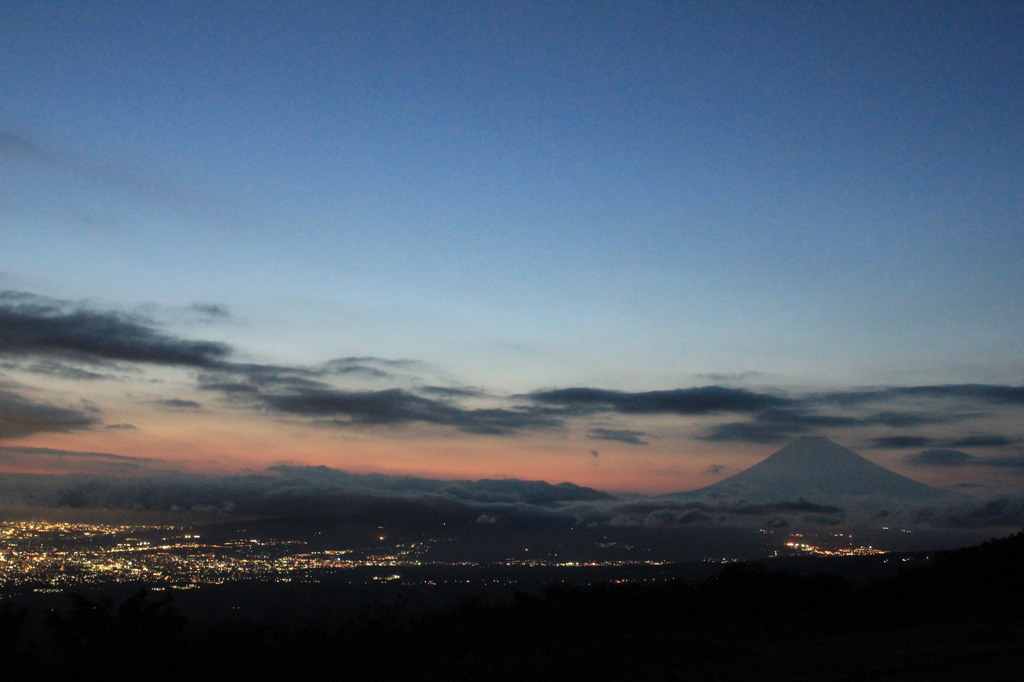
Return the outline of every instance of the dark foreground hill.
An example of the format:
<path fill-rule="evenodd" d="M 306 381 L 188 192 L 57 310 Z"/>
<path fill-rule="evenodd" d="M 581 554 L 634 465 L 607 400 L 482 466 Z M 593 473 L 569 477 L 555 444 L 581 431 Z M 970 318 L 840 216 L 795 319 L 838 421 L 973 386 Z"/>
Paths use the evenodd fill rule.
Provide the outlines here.
<path fill-rule="evenodd" d="M 0 605 L 0 657 L 11 680 L 33 675 L 76 676 L 88 669 L 107 679 L 300 679 L 308 676 L 377 680 L 566 680 L 712 680 L 1018 680 L 1024 657 L 1024 532 L 980 546 L 941 554 L 930 565 L 862 586 L 832 575 L 769 570 L 760 565 L 735 564 L 699 583 L 676 581 L 577 588 L 554 587 L 498 605 L 469 600 L 450 610 L 412 618 L 404 618 L 400 608 L 366 613 L 352 621 L 291 626 L 272 623 L 233 622 L 191 631 L 170 600 L 140 593 L 118 605 L 72 596 L 66 609 L 37 614 L 13 604 Z"/>

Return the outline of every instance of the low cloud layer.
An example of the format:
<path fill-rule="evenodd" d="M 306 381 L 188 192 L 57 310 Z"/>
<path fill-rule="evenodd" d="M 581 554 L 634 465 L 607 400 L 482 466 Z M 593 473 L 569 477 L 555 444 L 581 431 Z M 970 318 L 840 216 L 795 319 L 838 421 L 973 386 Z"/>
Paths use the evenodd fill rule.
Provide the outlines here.
<path fill-rule="evenodd" d="M 70 451 L 50 448 L 15 446 L 0 446 L 0 464 L 19 469 L 55 471 L 67 470 L 78 472 L 89 472 L 99 474 L 120 474 L 137 473 L 160 461 L 156 459 L 136 457 L 100 452 Z"/>

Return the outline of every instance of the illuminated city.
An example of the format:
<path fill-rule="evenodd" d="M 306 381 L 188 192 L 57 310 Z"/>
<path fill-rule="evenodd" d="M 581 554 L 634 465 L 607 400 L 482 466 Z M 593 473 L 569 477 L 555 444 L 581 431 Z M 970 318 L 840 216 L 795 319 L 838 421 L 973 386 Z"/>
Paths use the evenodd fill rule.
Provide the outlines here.
<path fill-rule="evenodd" d="M 188 589 L 237 581 L 314 583 L 349 576 L 360 583 L 411 579 L 430 586 L 436 582 L 421 571 L 416 578 L 402 577 L 401 568 L 547 568 L 551 569 L 656 567 L 672 565 L 670 561 L 647 558 L 576 560 L 555 557 L 543 558 L 510 557 L 498 562 L 442 561 L 430 558 L 434 546 L 451 540 L 438 538 L 368 547 L 312 550 L 304 540 L 239 537 L 221 542 L 206 539 L 201 529 L 175 525 L 118 525 L 21 521 L 0 523 L 0 582 L 5 590 L 62 591 L 93 584 L 132 583 Z M 857 544 L 849 534 L 837 533 L 816 538 L 794 533 L 773 552 L 774 556 L 816 555 L 830 557 L 884 555 L 885 550 Z M 602 541 L 598 547 L 635 552 L 635 547 Z M 704 563 L 721 564 L 737 562 L 738 558 L 723 556 L 704 559 Z M 353 569 L 386 569 L 369 573 Z"/>
<path fill-rule="evenodd" d="M 308 543 L 298 540 L 268 540 L 245 538 L 216 543 L 204 539 L 201 531 L 181 526 L 158 526 L 33 522 L 0 522 L 0 582 L 7 590 L 27 587 L 39 591 L 61 591 L 84 585 L 106 583 L 136 583 L 190 588 L 236 581 L 287 582 L 317 582 L 352 569 L 390 569 L 385 573 L 370 575 L 372 581 L 388 581 L 402 578 L 391 570 L 406 567 L 542 567 L 555 568 L 661 566 L 671 562 L 655 560 L 581 561 L 511 558 L 498 563 L 433 561 L 429 558 L 431 547 L 444 539 L 402 543 L 387 546 L 311 551 L 303 551 Z"/>

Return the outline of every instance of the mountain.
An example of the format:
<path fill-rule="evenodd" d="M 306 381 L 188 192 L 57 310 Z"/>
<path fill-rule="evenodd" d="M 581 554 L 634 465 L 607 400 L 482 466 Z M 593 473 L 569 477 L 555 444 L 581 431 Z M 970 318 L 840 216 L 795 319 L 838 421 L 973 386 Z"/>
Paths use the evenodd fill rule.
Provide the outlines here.
<path fill-rule="evenodd" d="M 952 493 L 920 483 L 891 471 L 824 437 L 802 437 L 792 442 L 754 466 L 708 487 L 682 494 L 687 496 L 743 498 L 750 500 L 794 500 L 800 498 L 826 503 L 853 498 L 884 498 L 907 502 L 932 501 L 949 498 Z"/>
<path fill-rule="evenodd" d="M 447 480 L 382 474 L 356 474 L 323 466 L 274 465 L 267 469 L 287 482 L 300 482 L 322 487 L 329 486 L 341 489 L 374 493 L 433 493 L 468 502 L 501 503 L 524 503 L 539 505 L 556 505 L 564 502 L 610 500 L 613 496 L 600 491 L 566 482 L 552 485 L 546 482 L 514 479 Z"/>

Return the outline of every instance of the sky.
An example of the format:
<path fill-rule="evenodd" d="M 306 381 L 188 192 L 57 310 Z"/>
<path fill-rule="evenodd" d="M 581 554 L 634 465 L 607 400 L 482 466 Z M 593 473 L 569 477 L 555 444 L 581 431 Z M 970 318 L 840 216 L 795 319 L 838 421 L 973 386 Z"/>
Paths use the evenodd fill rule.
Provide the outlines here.
<path fill-rule="evenodd" d="M 799 435 L 824 435 L 918 481 L 981 491 L 1024 491 L 1024 125 L 1024 8 L 1015 2 L 388 2 L 10 2 L 0 13 L 0 472 L 147 474 L 160 471 L 237 472 L 291 464 L 442 478 L 517 478 L 574 483 L 611 491 L 670 492 L 699 488 L 748 467 Z"/>

